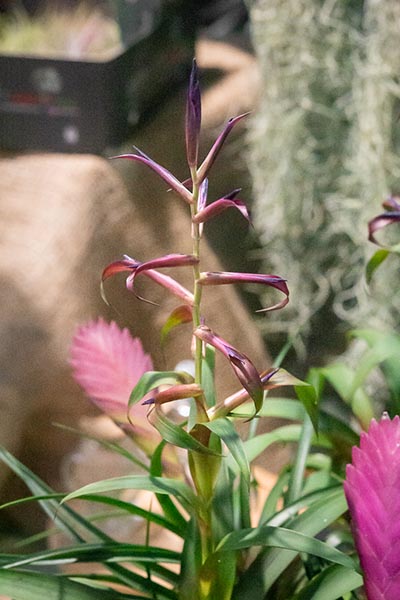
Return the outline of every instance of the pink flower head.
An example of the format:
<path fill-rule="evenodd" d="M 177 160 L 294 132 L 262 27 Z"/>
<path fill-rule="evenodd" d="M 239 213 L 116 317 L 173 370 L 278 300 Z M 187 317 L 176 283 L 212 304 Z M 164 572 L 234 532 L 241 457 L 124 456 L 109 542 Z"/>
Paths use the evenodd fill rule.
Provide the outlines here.
<path fill-rule="evenodd" d="M 400 419 L 397 415 L 392 421 L 386 413 L 379 422 L 372 419 L 368 433 L 361 433 L 360 447 L 353 448 L 351 465 L 347 465 L 344 489 L 351 516 L 355 542 L 364 576 L 364 584 L 368 600 L 400 600 Z"/>
<path fill-rule="evenodd" d="M 152 358 L 144 351 L 141 341 L 137 338 L 133 338 L 126 328 L 121 330 L 115 322 L 107 323 L 100 318 L 96 321 L 92 321 L 78 328 L 73 338 L 70 351 L 70 363 L 73 369 L 73 377 L 94 403 L 105 413 L 119 423 L 128 423 L 127 414 L 129 397 L 134 387 L 144 373 L 153 369 Z M 138 429 L 155 432 L 148 422 L 146 416 L 148 408 L 137 403 L 131 410 L 131 418 Z"/>

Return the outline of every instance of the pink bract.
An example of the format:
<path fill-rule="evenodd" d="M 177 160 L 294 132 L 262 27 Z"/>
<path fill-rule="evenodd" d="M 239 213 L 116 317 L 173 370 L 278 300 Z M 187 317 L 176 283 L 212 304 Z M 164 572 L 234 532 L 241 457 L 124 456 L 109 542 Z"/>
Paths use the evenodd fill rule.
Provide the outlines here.
<path fill-rule="evenodd" d="M 368 433 L 361 433 L 360 448 L 354 447 L 352 454 L 352 464 L 347 466 L 344 488 L 351 516 L 355 542 L 363 571 L 365 589 L 368 600 L 400 600 L 400 427 L 400 419 L 398 415 L 392 420 L 385 414 L 379 422 L 372 419 Z"/>
<path fill-rule="evenodd" d="M 73 377 L 95 404 L 105 413 L 118 422 L 127 423 L 127 410 L 129 398 L 133 388 L 145 372 L 153 369 L 152 358 L 144 351 L 141 341 L 137 338 L 133 338 L 127 328 L 121 330 L 115 322 L 107 323 L 101 318 L 96 321 L 92 321 L 78 328 L 73 338 L 70 351 L 70 363 L 73 369 Z M 131 411 L 131 418 L 140 428 L 153 429 L 149 424 L 146 417 L 147 408 L 139 404 L 133 407 Z"/>

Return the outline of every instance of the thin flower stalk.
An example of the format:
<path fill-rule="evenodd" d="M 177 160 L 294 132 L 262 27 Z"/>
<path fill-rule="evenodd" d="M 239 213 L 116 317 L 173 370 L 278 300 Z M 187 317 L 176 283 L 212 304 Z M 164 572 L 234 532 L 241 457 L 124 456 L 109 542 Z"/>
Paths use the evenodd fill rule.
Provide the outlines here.
<path fill-rule="evenodd" d="M 149 425 L 155 427 L 165 440 L 177 446 L 187 448 L 189 469 L 193 486 L 202 506 L 198 524 L 202 566 L 206 565 L 209 556 L 214 550 L 215 542 L 212 524 L 213 515 L 212 500 L 222 458 L 222 439 L 212 431 L 210 421 L 233 415 L 232 411 L 250 399 L 254 405 L 254 416 L 261 409 L 265 390 L 281 385 L 292 385 L 290 378 L 282 375 L 283 370 L 272 369 L 260 374 L 250 358 L 206 326 L 201 304 L 203 291 L 210 286 L 241 283 L 268 285 L 284 295 L 284 299 L 262 311 L 274 310 L 284 307 L 290 298 L 286 281 L 280 276 L 268 274 L 237 273 L 203 271 L 201 263 L 201 243 L 204 224 L 228 209 L 235 207 L 250 224 L 250 215 L 245 203 L 236 197 L 241 190 L 236 189 L 221 198 L 208 202 L 208 175 L 229 133 L 246 115 L 240 115 L 229 120 L 204 159 L 198 167 L 201 124 L 201 98 L 197 66 L 194 60 L 191 73 L 186 108 L 185 130 L 186 156 L 191 179 L 181 182 L 166 169 L 136 148 L 134 154 L 125 154 L 119 157 L 142 164 L 153 170 L 190 208 L 192 248 L 191 254 L 170 254 L 141 262 L 128 256 L 111 264 L 103 271 L 102 282 L 112 276 L 122 272 L 126 274 L 126 286 L 137 298 L 154 304 L 151 300 L 141 297 L 136 288 L 138 275 L 145 275 L 184 302 L 170 314 L 161 333 L 163 342 L 171 328 L 192 321 L 194 380 L 180 381 L 176 373 L 166 372 L 145 374 L 129 397 L 129 419 L 134 423 L 138 406 L 147 411 Z M 213 398 L 214 407 L 210 408 L 209 397 L 203 389 L 203 364 L 209 348 L 214 348 L 228 360 L 241 388 L 237 393 L 222 401 Z M 162 411 L 166 403 L 193 397 L 197 409 L 189 418 L 189 426 L 174 425 Z M 189 290 L 159 270 L 177 268 L 191 268 L 193 277 L 193 289 Z M 198 574 L 198 586 L 196 600 L 211 600 L 207 590 L 200 584 L 204 575 Z M 222 566 L 216 563 L 212 568 L 215 572 L 210 574 L 211 580 L 218 581 L 223 571 Z"/>

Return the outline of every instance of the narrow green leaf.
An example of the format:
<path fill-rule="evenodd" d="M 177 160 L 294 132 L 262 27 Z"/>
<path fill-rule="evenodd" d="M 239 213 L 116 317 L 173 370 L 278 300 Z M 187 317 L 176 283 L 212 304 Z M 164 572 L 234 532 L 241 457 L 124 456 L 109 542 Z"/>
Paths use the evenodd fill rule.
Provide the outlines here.
<path fill-rule="evenodd" d="M 280 527 L 275 527 L 264 525 L 260 527 L 233 532 L 225 537 L 217 547 L 216 552 L 220 552 L 247 549 L 256 546 L 269 546 L 297 552 L 302 552 L 316 556 L 351 569 L 355 569 L 355 564 L 352 558 L 328 544 L 315 538 L 293 530 Z"/>
<path fill-rule="evenodd" d="M 140 401 L 151 390 L 161 385 L 166 385 L 180 383 L 193 383 L 193 378 L 188 374 L 183 372 L 167 371 L 163 372 L 153 371 L 149 371 L 144 373 L 132 391 L 128 403 L 128 408 L 131 408 L 132 405 Z"/>
<path fill-rule="evenodd" d="M 302 421 L 306 412 L 302 403 L 294 399 L 280 398 L 273 398 L 268 395 L 259 414 L 260 417 L 276 417 L 298 421 Z"/>
<path fill-rule="evenodd" d="M 309 582 L 292 600 L 335 600 L 356 589 L 363 585 L 363 581 L 362 577 L 356 570 L 347 568 L 343 566 L 335 564 L 326 568 Z"/>
<path fill-rule="evenodd" d="M 129 461 L 138 466 L 148 473 L 149 467 L 134 455 L 125 448 L 121 446 L 116 442 L 112 442 L 95 437 L 73 428 L 63 424 L 55 423 L 54 425 L 62 430 L 67 431 L 73 434 L 78 436 L 82 439 L 85 439 L 94 441 L 104 448 L 108 450 L 116 453 L 125 458 Z"/>
<path fill-rule="evenodd" d="M 258 435 L 250 439 L 243 442 L 244 448 L 248 459 L 250 463 L 262 453 L 267 448 L 272 444 L 276 442 L 298 442 L 300 438 L 302 429 L 301 425 L 288 425 L 277 428 L 270 432 Z M 312 442 L 319 446 L 329 448 L 331 444 L 324 434 L 319 434 L 318 438 L 314 438 Z M 232 457 L 228 457 L 228 463 L 230 468 L 235 472 L 237 472 L 237 467 Z"/>
<path fill-rule="evenodd" d="M 97 589 L 80 584 L 63 577 L 48 576 L 42 573 L 21 572 L 8 570 L 0 570 L 0 594 L 9 596 L 15 600 L 43 600 L 44 597 L 48 600 L 116 600 L 115 592 Z M 131 597 L 124 594 L 119 594 L 119 598 L 123 600 Z"/>
<path fill-rule="evenodd" d="M 301 494 L 303 484 L 307 458 L 311 446 L 313 431 L 313 425 L 310 418 L 306 416 L 303 422 L 302 431 L 297 448 L 296 455 L 293 467 L 291 471 L 288 488 L 287 497 L 288 502 L 290 503 L 296 500 Z"/>
<path fill-rule="evenodd" d="M 199 501 L 191 488 L 183 482 L 173 479 L 160 477 L 142 476 L 122 476 L 101 481 L 83 486 L 83 487 L 67 495 L 62 502 L 63 503 L 88 494 L 93 494 L 126 489 L 144 490 L 160 494 L 166 494 L 177 498 L 189 513 L 199 508 Z"/>
<path fill-rule="evenodd" d="M 202 598 L 206 597 L 210 599 L 227 600 L 231 600 L 234 583 L 236 578 L 237 564 L 237 556 L 235 551 L 224 552 L 222 560 L 220 554 L 216 553 L 210 554 L 201 570 L 201 588 L 207 595 L 203 594 Z"/>
<path fill-rule="evenodd" d="M 123 501 L 109 496 L 102 496 L 94 494 L 92 495 L 81 496 L 79 499 L 109 505 L 135 516 L 139 517 L 148 522 L 153 523 L 181 537 L 185 536 L 185 527 L 183 530 L 174 523 L 173 523 L 164 517 L 156 513 L 144 509 L 130 502 Z"/>
<path fill-rule="evenodd" d="M 319 502 L 325 498 L 329 500 L 332 491 L 341 489 L 341 486 L 336 485 L 317 490 L 306 494 L 292 503 L 287 505 L 286 507 L 272 515 L 266 520 L 264 524 L 276 527 L 286 525 L 288 528 L 291 524 L 291 520 L 306 508 L 310 508 L 314 503 Z"/>
<path fill-rule="evenodd" d="M 277 579 L 297 555 L 296 551 L 287 549 L 271 548 L 262 551 L 249 567 L 240 577 L 233 596 L 234 600 L 247 600 L 249 586 L 253 586 L 259 593 L 258 597 L 263 598 Z M 335 489 L 318 501 L 314 503 L 304 512 L 291 520 L 287 525 L 291 530 L 309 536 L 314 536 L 327 527 L 340 516 L 348 510 L 342 487 L 338 489 Z"/>
<path fill-rule="evenodd" d="M 321 369 L 322 373 L 343 400 L 345 402 L 350 405 L 353 411 L 364 427 L 367 427 L 374 414 L 372 401 L 360 386 L 364 383 L 364 380 L 369 371 L 365 369 L 365 365 L 361 365 L 355 374 L 353 369 L 342 363 L 335 363 Z M 380 362 L 375 360 L 375 366 Z"/>
<path fill-rule="evenodd" d="M 2 565 L 4 569 L 10 569 L 26 565 L 35 564 L 39 565 L 62 564 L 84 562 L 138 562 L 150 563 L 155 562 L 178 563 L 180 560 L 180 553 L 169 550 L 147 546 L 129 544 L 114 542 L 115 543 L 98 544 L 88 543 L 62 549 L 50 550 L 34 553 L 28 556 L 13 558 L 10 563 Z"/>
<path fill-rule="evenodd" d="M 203 388 L 206 401 L 208 407 L 214 406 L 216 402 L 215 385 L 215 348 L 208 344 L 205 344 L 205 356 L 202 362 L 202 372 L 201 387 Z"/>
<path fill-rule="evenodd" d="M 390 251 L 386 249 L 378 249 L 373 255 L 368 262 L 366 266 L 366 279 L 368 284 L 370 284 L 373 274 L 378 267 L 384 262 L 390 253 Z"/>
<path fill-rule="evenodd" d="M 287 470 L 283 470 L 279 476 L 274 486 L 267 497 L 262 510 L 259 521 L 259 527 L 267 522 L 268 522 L 271 517 L 276 514 L 278 502 L 284 494 L 284 490 L 285 490 L 288 484 L 290 476 L 290 472 Z"/>
<path fill-rule="evenodd" d="M 156 494 L 157 499 L 164 514 L 167 519 L 175 524 L 176 528 L 185 534 L 187 522 L 177 507 L 169 496 L 165 494 Z M 161 477 L 163 472 L 162 455 L 164 449 L 166 445 L 166 442 L 162 441 L 155 450 L 151 459 L 150 470 L 150 475 L 153 477 Z"/>
<path fill-rule="evenodd" d="M 198 525 L 198 519 L 192 518 L 189 523 L 182 553 L 181 574 L 179 586 L 179 596 L 181 600 L 200 600 L 200 572 L 202 561 L 201 536 Z"/>
<path fill-rule="evenodd" d="M 192 321 L 192 308 L 188 305 L 181 305 L 174 309 L 164 324 L 161 330 L 161 345 L 165 344 L 165 342 L 171 330 L 178 326 Z"/>
<path fill-rule="evenodd" d="M 41 501 L 39 503 L 44 512 L 64 531 L 71 535 L 73 539 L 81 542 L 85 542 L 89 533 L 96 538 L 103 541 L 111 541 L 110 537 L 87 520 L 69 507 L 61 505 L 56 500 L 50 499 Z M 17 476 L 21 478 L 33 494 L 38 495 L 46 495 L 55 493 L 52 489 L 7 451 L 0 446 L 0 458 Z M 149 581 L 138 574 L 134 573 L 120 565 L 114 564 L 110 564 L 108 568 L 117 576 L 120 582 L 130 587 L 134 586 L 140 591 L 146 591 L 153 589 L 154 586 L 149 589 Z M 170 598 L 169 590 L 164 591 L 163 587 L 158 585 L 157 587 L 160 600 Z"/>
<path fill-rule="evenodd" d="M 225 443 L 232 456 L 236 462 L 245 481 L 248 487 L 250 484 L 250 467 L 244 447 L 243 442 L 232 423 L 228 418 L 221 418 L 204 424 L 205 428 L 206 427 L 219 436 L 221 440 Z"/>
<path fill-rule="evenodd" d="M 228 533 L 239 527 L 239 518 L 235 522 L 234 500 L 237 495 L 232 493 L 235 477 L 236 477 L 228 467 L 225 460 L 222 460 L 220 469 L 213 494 L 212 502 L 213 516 L 213 531 L 214 541 L 218 542 Z"/>
<path fill-rule="evenodd" d="M 217 456 L 218 454 L 200 442 L 190 434 L 185 431 L 182 425 L 176 424 L 164 414 L 161 407 L 156 406 L 149 416 L 149 418 L 152 424 L 157 429 L 164 440 L 176 446 L 189 450 L 203 454 Z"/>
<path fill-rule="evenodd" d="M 298 397 L 300 401 L 301 401 L 309 416 L 316 434 L 318 434 L 318 401 L 319 397 L 316 388 L 312 385 L 308 385 L 306 386 L 295 386 L 295 390 Z"/>

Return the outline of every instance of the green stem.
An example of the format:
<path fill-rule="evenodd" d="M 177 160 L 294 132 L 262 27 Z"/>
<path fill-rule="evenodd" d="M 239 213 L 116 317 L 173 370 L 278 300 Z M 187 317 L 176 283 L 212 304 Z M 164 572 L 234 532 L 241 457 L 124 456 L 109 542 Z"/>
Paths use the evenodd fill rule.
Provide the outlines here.
<path fill-rule="evenodd" d="M 199 283 L 200 275 L 200 245 L 201 237 L 199 224 L 192 222 L 192 228 L 193 254 L 199 261 L 198 263 L 193 266 L 194 288 L 193 319 L 193 328 L 195 329 L 201 325 L 201 314 L 200 310 L 202 291 L 201 285 Z M 202 373 L 202 341 L 196 337 L 195 356 L 194 355 L 195 364 L 195 382 L 201 385 Z M 191 169 L 192 183 L 193 204 L 191 206 L 191 217 L 195 216 L 197 212 L 198 199 L 199 195 L 199 186 L 197 182 L 197 172 L 195 168 Z"/>
<path fill-rule="evenodd" d="M 292 469 L 289 481 L 288 487 L 287 502 L 288 504 L 293 503 L 296 499 L 300 497 L 304 478 L 304 474 L 306 466 L 306 463 L 314 431 L 311 420 L 307 414 L 306 414 L 304 418 L 302 429 L 297 451 L 295 462 Z"/>
<path fill-rule="evenodd" d="M 201 541 L 202 563 L 204 564 L 212 551 L 211 512 L 211 503 L 214 483 L 219 465 L 219 460 L 212 456 L 201 455 L 194 452 L 189 452 L 189 464 L 195 486 L 203 504 L 203 512 L 199 520 L 199 526 Z M 199 282 L 201 270 L 200 265 L 201 226 L 192 221 L 192 229 L 193 255 L 199 260 L 193 267 L 193 293 L 194 297 L 193 308 L 193 330 L 201 325 L 201 307 L 202 287 Z M 203 342 L 196 337 L 194 358 L 195 364 L 195 382 L 202 385 Z M 191 169 L 193 202 L 191 206 L 191 218 L 195 216 L 198 210 L 199 187 L 196 168 Z M 197 409 L 197 419 L 199 423 L 208 420 L 203 396 L 196 399 Z M 200 440 L 207 445 L 209 441 L 209 430 L 205 431 L 203 426 L 197 431 L 193 430 L 193 435 L 203 437 L 206 432 L 207 439 Z M 199 595 L 203 598 L 202 591 Z"/>

